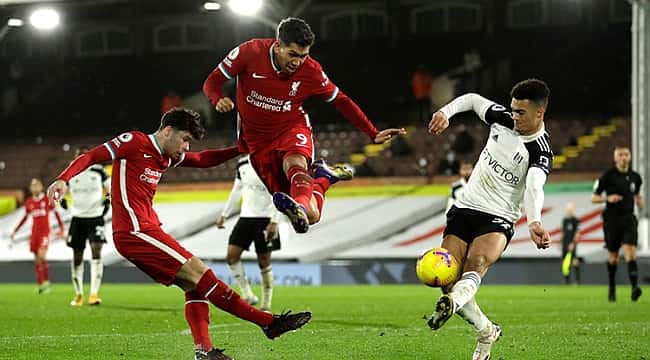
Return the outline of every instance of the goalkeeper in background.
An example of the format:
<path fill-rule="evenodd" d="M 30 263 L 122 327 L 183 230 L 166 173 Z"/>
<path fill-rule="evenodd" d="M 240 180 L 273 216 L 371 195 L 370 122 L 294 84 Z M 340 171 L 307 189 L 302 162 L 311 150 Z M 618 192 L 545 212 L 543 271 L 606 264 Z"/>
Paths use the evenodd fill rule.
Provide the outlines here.
<path fill-rule="evenodd" d="M 562 221 L 562 273 L 564 277 L 565 284 L 570 284 L 570 276 L 573 268 L 573 271 L 576 285 L 580 283 L 580 272 L 579 268 L 580 262 L 576 255 L 577 246 L 577 242 L 579 238 L 579 231 L 578 231 L 580 220 L 575 215 L 575 204 L 569 201 L 566 205 L 566 215 Z"/>

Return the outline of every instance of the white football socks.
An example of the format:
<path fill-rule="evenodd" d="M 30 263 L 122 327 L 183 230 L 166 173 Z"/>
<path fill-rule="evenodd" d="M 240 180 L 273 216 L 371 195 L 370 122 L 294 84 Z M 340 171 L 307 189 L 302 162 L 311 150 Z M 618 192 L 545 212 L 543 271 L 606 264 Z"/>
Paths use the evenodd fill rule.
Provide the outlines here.
<path fill-rule="evenodd" d="M 463 273 L 461 278 L 452 288 L 449 294 L 451 298 L 456 305 L 457 310 L 461 308 L 471 300 L 476 294 L 481 282 L 481 278 L 478 272 L 471 271 Z"/>
<path fill-rule="evenodd" d="M 98 295 L 101 283 L 103 276 L 103 263 L 101 259 L 91 259 L 91 263 L 90 292 L 91 295 Z"/>
<path fill-rule="evenodd" d="M 489 320 L 484 314 L 481 310 L 473 296 L 462 308 L 458 309 L 457 314 L 475 328 L 482 336 L 484 331 L 488 331 L 488 336 L 491 329 Z"/>
<path fill-rule="evenodd" d="M 273 290 L 273 283 L 274 279 L 271 265 L 267 266 L 267 267 L 260 269 L 262 280 L 262 299 L 261 308 L 269 310 L 271 309 L 272 296 Z"/>
<path fill-rule="evenodd" d="M 247 299 L 253 298 L 254 294 L 252 290 L 249 282 L 245 274 L 242 262 L 238 261 L 232 264 L 228 264 L 228 267 L 232 276 L 237 283 L 240 289 L 243 296 Z"/>
<path fill-rule="evenodd" d="M 75 266 L 73 259 L 71 262 L 71 278 L 74 290 L 76 295 L 83 295 L 83 283 L 84 265 L 83 260 L 79 266 Z"/>

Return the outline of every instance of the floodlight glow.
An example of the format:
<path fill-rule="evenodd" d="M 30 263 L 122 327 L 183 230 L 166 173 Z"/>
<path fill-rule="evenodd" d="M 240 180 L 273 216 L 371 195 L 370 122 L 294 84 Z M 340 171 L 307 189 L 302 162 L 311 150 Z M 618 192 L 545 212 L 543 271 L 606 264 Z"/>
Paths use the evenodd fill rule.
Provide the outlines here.
<path fill-rule="evenodd" d="M 205 2 L 203 6 L 205 10 L 212 11 L 221 9 L 221 5 L 220 3 L 212 2 Z"/>
<path fill-rule="evenodd" d="M 20 27 L 24 25 L 23 20 L 15 18 L 10 18 L 7 23 L 8 26 L 13 27 Z"/>
<path fill-rule="evenodd" d="M 250 16 L 255 14 L 262 6 L 262 0 L 230 0 L 229 5 L 232 11 L 238 14 L 246 16 Z"/>
<path fill-rule="evenodd" d="M 33 12 L 29 20 L 32 25 L 38 29 L 43 30 L 51 30 L 59 25 L 59 14 L 55 10 L 49 9 L 40 9 Z"/>

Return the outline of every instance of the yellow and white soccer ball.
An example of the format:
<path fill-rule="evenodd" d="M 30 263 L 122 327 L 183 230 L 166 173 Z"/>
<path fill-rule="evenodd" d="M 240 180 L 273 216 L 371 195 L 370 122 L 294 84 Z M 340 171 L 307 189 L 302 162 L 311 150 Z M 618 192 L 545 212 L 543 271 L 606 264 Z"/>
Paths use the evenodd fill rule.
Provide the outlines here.
<path fill-rule="evenodd" d="M 459 267 L 457 262 L 453 255 L 444 248 L 439 247 L 427 250 L 418 258 L 416 266 L 416 273 L 419 280 L 425 285 L 433 287 L 442 287 L 451 284 L 457 278 Z"/>

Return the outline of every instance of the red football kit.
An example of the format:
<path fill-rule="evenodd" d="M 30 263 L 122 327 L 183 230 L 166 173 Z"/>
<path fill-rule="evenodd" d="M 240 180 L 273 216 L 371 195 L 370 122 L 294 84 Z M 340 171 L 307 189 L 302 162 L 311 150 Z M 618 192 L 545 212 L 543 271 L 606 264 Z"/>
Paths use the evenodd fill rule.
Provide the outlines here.
<path fill-rule="evenodd" d="M 33 253 L 37 253 L 39 249 L 48 247 L 50 239 L 50 222 L 49 224 L 50 211 L 54 212 L 57 222 L 62 230 L 64 227 L 63 222 L 58 212 L 49 203 L 45 194 L 42 194 L 37 197 L 30 196 L 25 202 L 25 209 L 26 213 L 14 230 L 14 233 L 18 231 L 26 221 L 28 217 L 32 217 L 32 227 L 30 239 L 30 251 Z"/>
<path fill-rule="evenodd" d="M 314 156 L 311 122 L 302 105 L 307 98 L 315 96 L 333 104 L 346 118 L 373 140 L 379 132 L 358 106 L 329 79 L 318 62 L 309 56 L 293 74 L 287 76 L 281 72 L 273 57 L 273 49 L 274 39 L 252 39 L 233 49 L 219 64 L 207 78 L 202 89 L 214 106 L 223 96 L 221 90 L 223 83 L 232 78 L 237 77 L 237 108 L 240 125 L 239 143 L 240 151 L 251 154 L 251 163 L 260 177 L 271 192 L 289 192 L 290 184 L 283 170 L 282 163 L 285 156 L 294 153 L 303 154 L 310 162 Z"/>
<path fill-rule="evenodd" d="M 147 135 L 137 131 L 124 133 L 76 158 L 57 178 L 67 182 L 92 164 L 112 161 L 111 195 L 113 227 L 113 237 L 116 248 L 122 255 L 155 280 L 166 285 L 172 284 L 181 266 L 194 255 L 161 229 L 161 223 L 152 206 L 152 202 L 159 182 L 164 172 L 171 167 L 181 166 L 192 167 L 209 167 L 218 165 L 238 155 L 240 151 L 235 147 L 197 152 L 186 152 L 178 158 L 173 158 L 163 154 L 161 148 L 153 134 Z"/>

